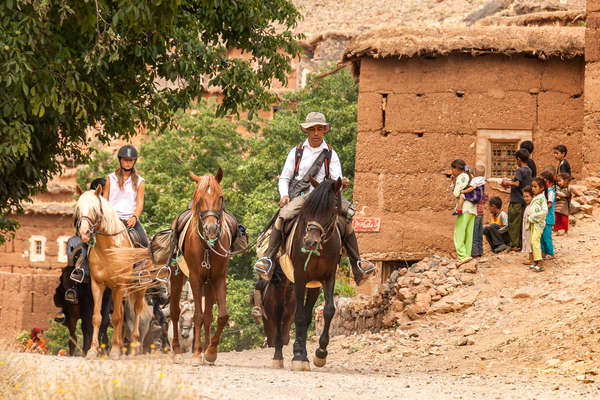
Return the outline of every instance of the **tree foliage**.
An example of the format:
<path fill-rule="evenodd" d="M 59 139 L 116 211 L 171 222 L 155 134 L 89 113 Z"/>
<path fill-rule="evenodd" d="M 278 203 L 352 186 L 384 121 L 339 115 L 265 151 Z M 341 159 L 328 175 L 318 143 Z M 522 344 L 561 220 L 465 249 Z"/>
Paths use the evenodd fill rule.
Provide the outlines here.
<path fill-rule="evenodd" d="M 5 216 L 20 208 L 20 202 L 43 189 L 50 178 L 59 172 L 65 159 L 85 159 L 88 139 L 86 132 L 88 127 L 98 127 L 97 139 L 104 143 L 118 136 L 129 137 L 139 126 L 163 130 L 177 109 L 186 109 L 209 85 L 222 88 L 224 98 L 218 109 L 218 114 L 236 113 L 239 107 L 252 113 L 272 102 L 274 98 L 268 89 L 273 78 L 285 83 L 290 60 L 299 54 L 300 48 L 292 31 L 299 14 L 290 0 L 218 0 L 210 1 L 188 0 L 150 0 L 128 1 L 92 0 L 5 0 L 0 3 L 0 163 L 0 241 L 4 240 L 4 233 L 15 229 L 15 224 Z M 228 49 L 240 49 L 248 59 L 228 58 Z"/>

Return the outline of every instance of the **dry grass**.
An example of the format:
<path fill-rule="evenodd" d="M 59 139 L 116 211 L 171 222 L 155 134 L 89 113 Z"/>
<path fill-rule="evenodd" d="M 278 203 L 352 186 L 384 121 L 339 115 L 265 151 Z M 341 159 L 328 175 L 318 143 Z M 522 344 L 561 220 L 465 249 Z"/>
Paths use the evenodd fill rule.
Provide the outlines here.
<path fill-rule="evenodd" d="M 20 353 L 0 352 L 0 399 L 83 399 L 87 400 L 122 399 L 195 399 L 206 398 L 191 383 L 195 381 L 189 377 L 181 374 L 177 375 L 169 371 L 172 362 L 170 358 L 146 356 L 117 362 L 110 360 L 86 360 L 82 358 L 57 357 Z"/>

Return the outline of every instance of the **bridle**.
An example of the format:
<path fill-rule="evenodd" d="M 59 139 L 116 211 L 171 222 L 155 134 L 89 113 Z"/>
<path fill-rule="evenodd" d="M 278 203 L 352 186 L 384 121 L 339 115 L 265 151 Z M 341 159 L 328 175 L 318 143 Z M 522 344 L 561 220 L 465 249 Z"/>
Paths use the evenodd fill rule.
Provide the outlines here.
<path fill-rule="evenodd" d="M 97 235 L 108 236 L 116 236 L 126 231 L 127 229 L 126 227 L 120 231 L 112 234 L 96 231 L 104 217 L 104 214 L 102 204 L 102 200 L 98 197 L 100 213 L 100 217 L 95 221 L 87 215 L 79 216 L 76 221 L 76 230 L 77 236 L 80 236 L 80 227 L 83 220 L 87 220 L 90 225 L 89 232 L 90 230 L 90 239 L 88 243 L 91 248 L 95 245 Z"/>
<path fill-rule="evenodd" d="M 222 230 L 222 218 L 224 211 L 224 200 L 222 196 L 220 198 L 221 202 L 221 206 L 219 210 L 212 209 L 208 209 L 204 211 L 199 211 L 198 214 L 197 232 L 200 238 L 205 241 L 209 248 L 213 248 L 216 242 L 221 238 Z M 209 217 L 215 217 L 217 221 L 218 230 L 215 238 L 209 239 L 202 234 L 200 230 L 200 225 L 202 228 L 202 232 L 207 232 L 207 226 L 206 219 Z"/>
<path fill-rule="evenodd" d="M 319 238 L 316 244 L 316 249 L 310 250 L 306 250 L 303 246 L 300 250 L 304 253 L 309 252 L 309 257 L 306 264 L 308 264 L 308 260 L 313 253 L 319 256 L 322 249 L 322 245 L 328 241 L 332 236 L 333 231 L 337 221 L 338 212 L 339 192 L 336 196 L 335 205 L 333 216 L 329 222 L 324 227 L 318 222 L 314 220 L 311 220 L 306 223 L 305 236 L 311 231 L 319 231 Z"/>

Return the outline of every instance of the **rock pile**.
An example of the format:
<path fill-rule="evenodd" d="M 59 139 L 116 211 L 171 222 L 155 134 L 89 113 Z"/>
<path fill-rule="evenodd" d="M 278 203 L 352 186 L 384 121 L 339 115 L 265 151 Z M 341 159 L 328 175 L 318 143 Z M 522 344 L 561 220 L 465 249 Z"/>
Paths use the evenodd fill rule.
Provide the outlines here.
<path fill-rule="evenodd" d="M 387 282 L 382 285 L 379 293 L 372 297 L 342 298 L 336 299 L 336 313 L 330 330 L 333 335 L 360 333 L 367 331 L 374 332 L 420 318 L 426 314 L 454 312 L 472 306 L 479 292 L 473 288 L 465 288 L 473 285 L 473 274 L 477 272 L 479 264 L 487 262 L 484 258 L 457 267 L 456 262 L 442 256 L 432 256 L 412 265 L 408 265 L 392 272 Z M 317 309 L 317 321 L 322 319 L 322 309 Z M 317 328 L 321 325 L 317 322 Z"/>
<path fill-rule="evenodd" d="M 588 177 L 577 183 L 570 185 L 572 196 L 570 211 L 571 215 L 576 215 L 576 220 L 584 217 L 587 215 L 592 215 L 594 209 L 600 207 L 600 177 Z"/>

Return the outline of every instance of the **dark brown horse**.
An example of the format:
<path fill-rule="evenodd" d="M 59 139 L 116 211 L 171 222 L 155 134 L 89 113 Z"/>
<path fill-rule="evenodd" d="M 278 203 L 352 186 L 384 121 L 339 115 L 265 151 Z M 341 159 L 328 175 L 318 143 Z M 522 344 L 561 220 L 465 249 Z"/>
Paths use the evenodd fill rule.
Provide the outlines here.
<path fill-rule="evenodd" d="M 92 322 L 94 302 L 90 282 L 77 283 L 70 279 L 74 266 L 68 266 L 62 269 L 59 286 L 56 289 L 54 297 L 54 304 L 61 309 L 64 316 L 64 321 L 58 321 L 62 323 L 68 328 L 70 337 L 69 344 L 69 355 L 74 356 L 77 345 L 77 338 L 76 331 L 77 321 L 81 318 L 81 326 L 83 339 L 82 354 L 86 355 L 91 346 L 93 330 Z M 102 345 L 104 345 L 104 349 L 108 349 L 108 342 L 107 329 L 110 323 L 110 314 L 112 311 L 112 299 L 110 289 L 106 289 L 103 295 L 101 312 L 102 320 L 100 325 L 98 341 Z M 68 289 L 76 286 L 79 294 L 79 300 L 77 304 L 73 304 L 65 300 L 65 293 Z"/>
<path fill-rule="evenodd" d="M 290 329 L 296 306 L 296 300 L 293 283 L 289 281 L 276 261 L 274 275 L 267 284 L 262 292 L 263 304 L 263 323 L 265 336 L 267 337 L 267 345 L 275 348 L 273 363 L 273 368 L 283 368 L 283 355 L 282 350 L 283 346 L 288 344 L 290 339 Z"/>
<path fill-rule="evenodd" d="M 342 180 L 326 180 L 319 185 L 312 179 L 313 185 L 317 187 L 309 194 L 299 215 L 299 222 L 296 227 L 290 253 L 294 271 L 294 275 L 296 298 L 296 311 L 295 316 L 296 338 L 293 350 L 292 370 L 310 370 L 306 348 L 307 330 L 313 316 L 313 309 L 320 291 L 319 287 L 307 288 L 307 284 L 312 287 L 317 281 L 323 288 L 325 300 L 324 312 L 324 328 L 319 340 L 319 346 L 315 353 L 314 364 L 318 367 L 324 366 L 326 362 L 330 323 L 335 313 L 334 298 L 334 290 L 337 266 L 340 260 L 342 244 L 340 233 L 337 227 L 338 210 L 341 206 L 341 194 Z"/>
<path fill-rule="evenodd" d="M 195 304 L 194 317 L 194 336 L 193 357 L 201 357 L 202 351 L 207 362 L 212 363 L 216 360 L 222 332 L 229 318 L 226 303 L 226 279 L 228 264 L 228 251 L 231 247 L 232 233 L 238 227 L 232 227 L 225 215 L 223 194 L 220 185 L 224 173 L 220 168 L 215 176 L 207 175 L 200 177 L 190 172 L 191 177 L 196 183 L 193 199 L 191 221 L 184 240 L 183 255 L 189 269 L 189 280 Z M 174 330 L 172 347 L 175 354 L 175 361 L 181 361 L 181 350 L 179 340 L 180 297 L 185 278 L 184 274 L 174 270 L 171 276 L 170 312 Z M 211 339 L 210 335 L 213 318 L 213 306 L 216 300 L 218 307 L 217 329 Z M 204 326 L 204 346 L 202 346 L 201 335 L 201 327 Z M 202 302 L 204 295 L 204 309 Z"/>

